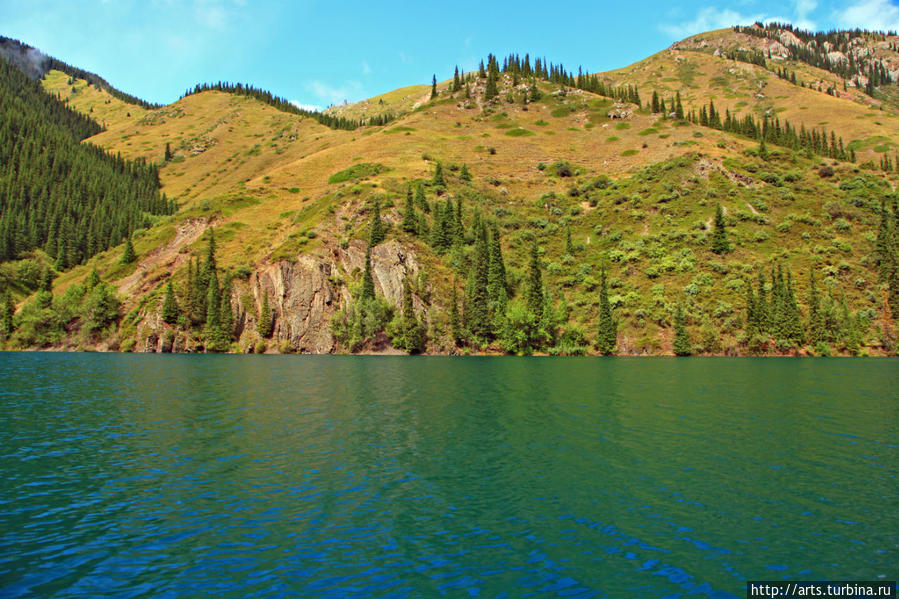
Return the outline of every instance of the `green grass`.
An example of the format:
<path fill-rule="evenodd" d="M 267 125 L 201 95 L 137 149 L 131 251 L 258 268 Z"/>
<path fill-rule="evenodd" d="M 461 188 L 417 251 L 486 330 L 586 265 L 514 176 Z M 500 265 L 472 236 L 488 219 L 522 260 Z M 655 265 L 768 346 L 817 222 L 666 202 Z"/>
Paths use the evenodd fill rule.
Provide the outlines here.
<path fill-rule="evenodd" d="M 506 131 L 506 135 L 514 137 L 531 136 L 535 135 L 535 132 L 522 128 L 517 128 Z"/>
<path fill-rule="evenodd" d="M 328 180 L 328 184 L 334 184 L 354 180 L 366 178 L 375 175 L 384 170 L 383 165 L 376 163 L 360 163 L 343 170 L 337 172 L 330 176 Z"/>

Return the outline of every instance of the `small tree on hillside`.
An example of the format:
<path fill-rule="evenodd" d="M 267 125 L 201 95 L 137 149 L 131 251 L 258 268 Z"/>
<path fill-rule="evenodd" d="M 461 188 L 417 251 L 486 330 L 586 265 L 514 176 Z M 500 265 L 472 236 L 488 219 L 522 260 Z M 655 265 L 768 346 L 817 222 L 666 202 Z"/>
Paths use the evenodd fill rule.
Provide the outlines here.
<path fill-rule="evenodd" d="M 617 345 L 617 326 L 612 316 L 610 304 L 608 297 L 608 288 L 604 264 L 601 270 L 600 293 L 600 308 L 597 345 L 600 352 L 604 355 L 614 355 Z"/>
<path fill-rule="evenodd" d="M 180 315 L 180 311 L 177 304 L 171 278 L 167 282 L 166 290 L 162 305 L 162 318 L 165 323 L 172 325 L 176 324 Z"/>
<path fill-rule="evenodd" d="M 717 254 L 724 254 L 730 252 L 730 246 L 728 242 L 725 228 L 726 224 L 721 204 L 719 203 L 717 206 L 714 222 L 714 226 L 712 238 L 711 251 Z"/>
<path fill-rule="evenodd" d="M 273 318 L 272 311 L 270 307 L 267 293 L 263 292 L 263 302 L 259 318 L 257 322 L 257 331 L 262 338 L 266 338 L 270 337 L 273 331 Z"/>
<path fill-rule="evenodd" d="M 692 352 L 692 348 L 690 339 L 686 327 L 686 319 L 682 305 L 678 303 L 675 313 L 675 333 L 673 345 L 673 352 L 678 356 L 689 356 Z"/>
<path fill-rule="evenodd" d="M 432 83 L 431 94 L 430 99 L 435 99 L 438 95 L 436 83 L 436 75 L 433 75 L 432 79 Z"/>
<path fill-rule="evenodd" d="M 126 238 L 126 243 L 120 261 L 123 264 L 130 264 L 136 261 L 136 256 L 132 242 L 130 236 Z"/>
<path fill-rule="evenodd" d="M 386 228 L 380 216 L 380 202 L 375 198 L 371 218 L 369 236 L 369 246 L 374 246 L 383 241 L 386 236 Z"/>

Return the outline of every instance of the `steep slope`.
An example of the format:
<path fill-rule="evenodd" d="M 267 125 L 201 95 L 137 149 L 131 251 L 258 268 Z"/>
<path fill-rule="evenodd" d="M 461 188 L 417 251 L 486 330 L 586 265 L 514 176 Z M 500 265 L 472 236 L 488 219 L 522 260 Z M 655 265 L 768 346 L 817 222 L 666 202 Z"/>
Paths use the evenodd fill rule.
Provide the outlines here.
<path fill-rule="evenodd" d="M 69 343 L 151 350 L 387 351 L 391 344 L 404 350 L 574 353 L 606 351 L 597 341 L 607 305 L 617 324 L 614 352 L 629 354 L 672 353 L 676 306 L 684 305 L 694 353 L 893 352 L 894 346 L 882 221 L 890 238 L 895 228 L 895 166 L 885 173 L 876 162 L 899 144 L 895 115 L 887 102 L 872 110 L 860 96 L 833 96 L 786 81 L 762 66 L 721 57 L 726 52 L 697 38 L 601 78 L 617 86 L 639 86 L 643 107 L 507 70 L 490 61 L 484 78 L 473 73 L 455 93 L 443 82 L 433 102 L 428 87 L 398 90 L 385 101 L 344 107 L 346 117 L 369 118 L 380 106 L 401 115 L 387 126 L 332 131 L 309 118 L 281 112 L 250 97 L 210 91 L 188 96 L 169 106 L 125 117 L 110 99 L 52 72 L 43 83 L 69 99 L 69 104 L 91 115 L 108 107 L 107 130 L 89 140 L 123 156 L 159 162 L 164 192 L 178 201 L 179 213 L 134 236 L 137 264 L 121 264 L 121 249 L 104 252 L 89 264 L 62 274 L 55 292 L 79 285 L 94 267 L 125 296 L 124 316 L 115 331 L 92 337 L 69 335 Z M 739 136 L 646 109 L 653 90 L 669 101 L 680 92 L 687 114 L 714 104 L 718 111 L 789 120 L 794 127 L 834 131 L 858 156 L 855 164 Z M 168 280 L 174 282 L 175 311 L 167 323 L 161 307 Z M 236 325 L 223 338 L 217 308 L 225 304 Z M 764 324 L 756 323 L 758 291 L 766 295 Z M 712 39 L 743 41 L 733 32 L 713 32 Z M 208 256 L 209 229 L 215 228 L 214 261 Z M 810 272 L 815 272 L 818 300 L 811 292 Z M 365 251 L 372 240 L 370 268 Z"/>

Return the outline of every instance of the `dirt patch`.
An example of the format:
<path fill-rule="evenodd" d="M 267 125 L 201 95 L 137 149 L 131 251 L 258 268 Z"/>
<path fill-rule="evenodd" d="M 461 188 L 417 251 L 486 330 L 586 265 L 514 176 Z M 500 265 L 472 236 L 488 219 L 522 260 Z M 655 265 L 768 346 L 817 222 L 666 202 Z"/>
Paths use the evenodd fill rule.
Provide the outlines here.
<path fill-rule="evenodd" d="M 202 235 L 208 225 L 207 221 L 199 219 L 188 219 L 179 225 L 175 237 L 168 243 L 154 249 L 141 260 L 133 273 L 119 281 L 118 290 L 121 295 L 129 297 L 148 291 L 149 281 L 144 280 L 150 272 L 160 266 L 168 266 L 168 272 L 174 272 L 181 264 L 187 260 L 186 256 L 180 255 L 181 248 L 194 242 Z"/>

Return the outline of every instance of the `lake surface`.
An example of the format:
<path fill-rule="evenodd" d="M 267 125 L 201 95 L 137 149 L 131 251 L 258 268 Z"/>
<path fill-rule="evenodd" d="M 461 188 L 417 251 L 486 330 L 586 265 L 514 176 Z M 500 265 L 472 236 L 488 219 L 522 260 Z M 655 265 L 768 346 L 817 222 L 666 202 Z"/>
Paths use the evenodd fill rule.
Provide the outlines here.
<path fill-rule="evenodd" d="M 899 361 L 894 359 L 412 358 L 332 356 L 218 356 L 6 353 L 0 361 L 0 596 L 135 596 L 480 597 L 742 597 L 751 579 L 894 580 L 899 562 Z"/>

